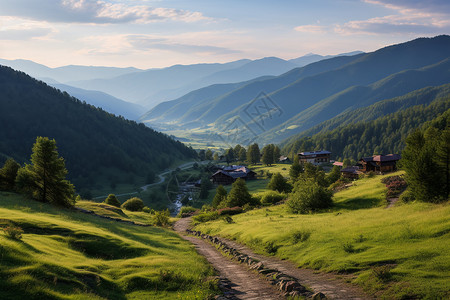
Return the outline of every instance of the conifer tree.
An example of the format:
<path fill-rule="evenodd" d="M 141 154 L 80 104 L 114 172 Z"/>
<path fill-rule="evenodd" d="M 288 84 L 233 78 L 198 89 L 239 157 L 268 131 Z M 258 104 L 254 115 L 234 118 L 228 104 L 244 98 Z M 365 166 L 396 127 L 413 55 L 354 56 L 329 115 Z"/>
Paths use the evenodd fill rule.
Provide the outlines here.
<path fill-rule="evenodd" d="M 59 157 L 57 150 L 55 139 L 50 140 L 48 137 L 37 137 L 36 141 L 32 149 L 31 164 L 26 164 L 24 168 L 19 169 L 18 174 L 16 179 L 16 183 L 19 189 L 30 194 L 35 199 L 42 202 L 48 202 L 57 205 L 69 207 L 75 203 L 74 194 L 74 187 L 69 181 L 65 179 L 67 172 L 63 158 Z"/>
<path fill-rule="evenodd" d="M 247 162 L 250 164 L 255 164 L 259 162 L 260 160 L 260 151 L 259 147 L 257 143 L 253 143 L 255 144 L 250 145 L 247 152 Z"/>
<path fill-rule="evenodd" d="M 8 159 L 7 159 L 4 165 L 0 171 L 0 189 L 3 190 L 13 190 L 15 186 L 15 180 L 20 166 L 14 159 L 10 158 Z"/>
<path fill-rule="evenodd" d="M 227 192 L 223 185 L 219 185 L 216 189 L 216 193 L 212 202 L 212 206 L 215 208 L 217 208 L 220 204 L 222 201 L 226 200 L 227 196 Z"/>
<path fill-rule="evenodd" d="M 251 202 L 251 196 L 248 191 L 245 181 L 244 179 L 238 178 L 232 185 L 232 187 L 227 197 L 226 205 L 227 207 L 242 206 L 246 204 Z"/>

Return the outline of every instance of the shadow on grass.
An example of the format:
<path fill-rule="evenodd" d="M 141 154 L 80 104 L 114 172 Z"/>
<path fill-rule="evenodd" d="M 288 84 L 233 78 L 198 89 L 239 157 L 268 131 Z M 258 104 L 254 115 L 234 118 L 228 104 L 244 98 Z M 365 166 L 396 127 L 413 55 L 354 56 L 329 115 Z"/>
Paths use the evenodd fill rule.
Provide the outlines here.
<path fill-rule="evenodd" d="M 334 203 L 334 208 L 337 210 L 351 210 L 366 209 L 370 208 L 377 207 L 380 205 L 380 199 L 374 198 L 362 198 L 357 197 L 353 198 L 350 198 L 347 200 Z"/>

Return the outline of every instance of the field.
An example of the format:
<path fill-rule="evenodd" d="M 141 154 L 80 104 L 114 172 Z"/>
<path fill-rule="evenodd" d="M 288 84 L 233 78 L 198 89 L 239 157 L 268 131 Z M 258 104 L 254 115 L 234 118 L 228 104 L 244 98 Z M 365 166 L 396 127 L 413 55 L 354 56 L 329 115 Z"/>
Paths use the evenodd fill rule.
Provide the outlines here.
<path fill-rule="evenodd" d="M 215 284 L 207 278 L 214 273 L 204 259 L 197 254 L 192 246 L 170 230 L 153 226 L 149 227 L 133 226 L 106 220 L 66 209 L 60 209 L 41 203 L 24 199 L 18 194 L 0 192 L 0 227 L 21 227 L 24 232 L 20 240 L 7 237 L 6 231 L 0 230 L 0 299 L 153 299 L 203 299 L 214 292 Z M 139 220 L 142 216 L 131 216 L 126 212 L 129 218 Z M 89 203 L 81 203 L 86 208 Z"/>
<path fill-rule="evenodd" d="M 368 291 L 380 297 L 397 299 L 416 298 L 441 299 L 450 297 L 450 207 L 447 203 L 438 205 L 422 203 L 399 204 L 387 209 L 383 185 L 380 181 L 381 175 L 356 181 L 354 185 L 346 190 L 336 193 L 334 198 L 335 204 L 334 208 L 326 212 L 307 215 L 295 215 L 287 212 L 285 205 L 254 210 L 244 214 L 233 216 L 234 224 L 225 224 L 223 219 L 198 225 L 197 229 L 209 234 L 222 236 L 237 240 L 251 247 L 258 252 L 273 255 L 293 261 L 299 266 L 330 272 L 352 274 L 353 282 L 362 286 Z"/>

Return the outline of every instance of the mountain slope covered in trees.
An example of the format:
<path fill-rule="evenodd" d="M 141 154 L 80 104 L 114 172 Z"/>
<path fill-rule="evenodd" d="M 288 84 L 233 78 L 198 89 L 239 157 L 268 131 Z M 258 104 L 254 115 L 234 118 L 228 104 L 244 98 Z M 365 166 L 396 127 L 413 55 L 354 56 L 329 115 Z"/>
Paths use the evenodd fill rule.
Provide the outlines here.
<path fill-rule="evenodd" d="M 412 41 L 383 48 L 373 52 L 346 57 L 338 57 L 311 64 L 305 67 L 292 70 L 282 75 L 250 83 L 206 100 L 195 103 L 192 100 L 184 106 L 185 114 L 178 118 L 170 118 L 165 113 L 162 118 L 146 119 L 148 123 L 163 128 L 165 124 L 170 124 L 173 128 L 178 125 L 178 134 L 194 129 L 202 131 L 206 139 L 214 140 L 215 133 L 230 134 L 235 128 L 230 125 L 238 119 L 250 129 L 240 137 L 247 141 L 250 135 L 257 136 L 259 142 L 264 143 L 280 142 L 285 138 L 308 129 L 341 113 L 363 107 L 428 86 L 437 86 L 450 82 L 450 36 L 443 35 L 432 38 L 420 38 Z M 265 92 L 264 103 L 256 98 L 261 92 Z M 183 107 L 184 101 L 176 104 Z"/>
<path fill-rule="evenodd" d="M 326 149 L 332 152 L 333 158 L 339 160 L 345 158 L 357 159 L 375 154 L 400 153 L 404 147 L 406 138 L 412 131 L 426 122 L 430 121 L 442 115 L 450 113 L 450 83 L 439 87 L 427 88 L 412 92 L 404 96 L 380 102 L 366 108 L 362 108 L 342 115 L 317 126 L 301 135 L 293 137 L 283 142 L 282 152 L 291 156 L 300 151 Z M 306 135 L 316 133 L 311 136 Z"/>
<path fill-rule="evenodd" d="M 149 172 L 154 173 L 165 168 L 178 161 L 195 157 L 196 153 L 191 149 L 176 141 L 141 124 L 118 117 L 90 105 L 85 104 L 71 96 L 34 79 L 23 73 L 1 66 L 0 71 L 0 88 L 2 95 L 0 99 L 0 129 L 0 160 L 4 161 L 9 156 L 21 163 L 28 162 L 31 152 L 31 148 L 37 136 L 45 136 L 56 140 L 59 153 L 66 161 L 66 165 L 69 172 L 68 177 L 75 185 L 78 191 L 98 188 L 98 184 L 110 185 L 126 181 L 132 183 L 138 177 L 145 178 Z"/>

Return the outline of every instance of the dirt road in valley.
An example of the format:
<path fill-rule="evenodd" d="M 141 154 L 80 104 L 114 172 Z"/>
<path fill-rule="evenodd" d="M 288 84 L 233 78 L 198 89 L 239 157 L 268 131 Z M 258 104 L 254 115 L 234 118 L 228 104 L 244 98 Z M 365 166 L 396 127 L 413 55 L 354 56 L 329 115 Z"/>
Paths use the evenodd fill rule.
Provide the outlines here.
<path fill-rule="evenodd" d="M 203 240 L 190 236 L 185 235 L 185 232 L 188 227 L 190 222 L 190 218 L 183 218 L 175 223 L 174 228 L 182 237 L 184 239 L 189 241 L 194 244 L 199 254 L 203 255 L 216 270 L 221 278 L 223 277 L 229 280 L 232 288 L 229 295 L 225 296 L 233 296 L 238 299 L 253 299 L 269 300 L 285 299 L 278 290 L 267 281 L 262 278 L 257 274 L 249 270 L 244 266 L 222 255 L 214 246 Z"/>
<path fill-rule="evenodd" d="M 190 218 L 184 218 L 175 223 L 174 228 L 182 237 L 195 245 L 199 253 L 204 256 L 209 261 L 222 277 L 224 277 L 231 281 L 234 286 L 235 296 L 239 299 L 283 299 L 282 294 L 261 277 L 249 270 L 244 266 L 231 259 L 224 257 L 214 246 L 203 240 L 192 236 L 185 235 L 185 231 L 189 226 L 191 221 Z M 347 283 L 346 280 L 350 279 L 350 275 L 339 275 L 315 272 L 314 270 L 297 268 L 294 264 L 288 261 L 283 261 L 275 257 L 269 257 L 257 254 L 247 247 L 230 240 L 221 238 L 227 245 L 236 249 L 241 252 L 261 261 L 265 267 L 276 269 L 284 273 L 297 279 L 299 283 L 310 288 L 315 292 L 321 292 L 331 299 L 375 299 L 365 293 L 362 289 L 354 285 Z"/>

